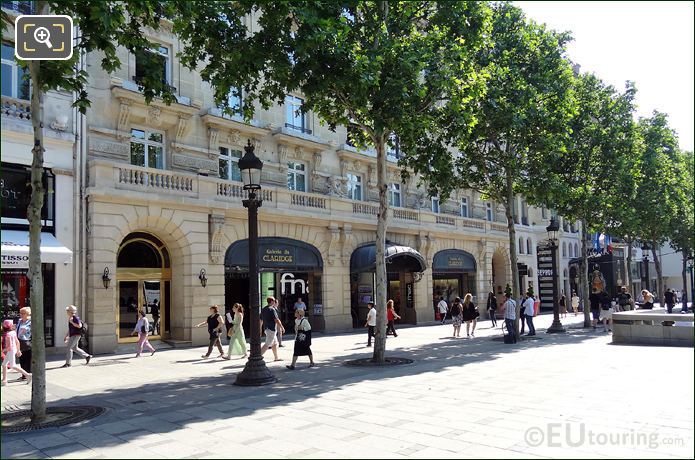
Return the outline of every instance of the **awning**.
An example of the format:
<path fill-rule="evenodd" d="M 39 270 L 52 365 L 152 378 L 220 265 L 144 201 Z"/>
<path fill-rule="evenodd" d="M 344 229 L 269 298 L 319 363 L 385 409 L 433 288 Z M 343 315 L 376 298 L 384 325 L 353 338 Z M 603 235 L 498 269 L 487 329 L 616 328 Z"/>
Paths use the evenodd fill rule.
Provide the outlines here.
<path fill-rule="evenodd" d="M 29 231 L 3 230 L 1 234 L 1 255 L 3 268 L 11 267 L 24 268 L 28 268 L 29 240 Z M 42 263 L 72 263 L 72 251 L 61 244 L 51 233 L 41 232 L 41 259 Z"/>
<path fill-rule="evenodd" d="M 385 253 L 386 262 L 392 266 L 387 265 L 387 271 L 392 271 L 395 267 L 397 271 L 423 272 L 426 268 L 426 262 L 422 255 L 417 251 L 410 247 L 390 244 L 386 246 Z M 374 243 L 357 248 L 353 252 L 351 258 L 350 267 L 351 273 L 370 272 L 375 271 L 376 263 L 376 248 Z"/>

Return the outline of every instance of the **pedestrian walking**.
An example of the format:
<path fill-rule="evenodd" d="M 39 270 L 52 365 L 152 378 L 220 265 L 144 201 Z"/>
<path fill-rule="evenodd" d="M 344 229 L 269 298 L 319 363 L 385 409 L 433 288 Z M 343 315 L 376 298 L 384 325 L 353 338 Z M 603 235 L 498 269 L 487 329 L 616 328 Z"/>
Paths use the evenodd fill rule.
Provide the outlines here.
<path fill-rule="evenodd" d="M 453 328 L 454 329 L 453 336 L 455 338 L 460 337 L 460 330 L 462 325 L 463 317 L 463 307 L 461 303 L 461 299 L 458 297 L 456 297 L 451 306 L 451 313 Z"/>
<path fill-rule="evenodd" d="M 219 353 L 219 357 L 224 358 L 224 354 L 220 338 L 224 325 L 222 318 L 219 314 L 219 308 L 216 304 L 209 308 L 210 314 L 204 321 L 195 325 L 196 328 L 207 324 L 209 335 L 209 345 L 206 354 L 200 356 L 204 359 L 209 357 L 212 351 L 213 347 L 217 347 Z"/>
<path fill-rule="evenodd" d="M 374 337 L 376 324 L 376 319 L 377 313 L 373 303 L 369 302 L 367 305 L 369 310 L 368 311 L 366 319 L 365 327 L 367 327 L 368 339 L 368 347 L 372 345 L 372 338 Z"/>
<path fill-rule="evenodd" d="M 276 335 L 278 346 L 279 347 L 284 347 L 283 342 L 282 344 L 283 336 L 285 330 L 283 325 L 282 331 L 278 330 L 276 331 Z M 275 297 L 272 306 L 275 310 L 279 319 L 282 317 L 280 309 L 279 302 Z"/>
<path fill-rule="evenodd" d="M 397 337 L 397 334 L 395 330 L 395 320 L 402 318 L 395 312 L 394 304 L 393 300 L 389 299 L 387 303 L 387 325 L 386 334 L 388 335 L 390 330 L 394 337 Z"/>
<path fill-rule="evenodd" d="M 669 289 L 667 289 L 664 295 L 667 309 L 667 311 L 670 315 L 672 312 L 676 302 L 676 295 L 673 290 Z"/>
<path fill-rule="evenodd" d="M 491 290 L 488 294 L 487 305 L 487 309 L 491 322 L 493 328 L 497 326 L 496 316 L 497 302 L 496 296 Z"/>
<path fill-rule="evenodd" d="M 131 335 L 138 335 L 137 350 L 135 357 L 139 358 L 145 346 L 151 352 L 151 356 L 155 354 L 156 349 L 151 345 L 148 339 L 149 331 L 149 320 L 147 319 L 146 312 L 144 308 L 142 308 L 139 313 L 140 313 L 140 317 L 137 322 Z"/>
<path fill-rule="evenodd" d="M 519 299 L 520 309 L 519 316 L 520 330 L 520 334 L 524 335 L 525 329 L 526 318 L 525 313 L 525 302 L 526 298 L 525 296 Z"/>
<path fill-rule="evenodd" d="M 305 316 L 305 309 L 297 309 L 295 312 L 295 329 L 296 333 L 292 363 L 286 366 L 289 370 L 294 370 L 296 362 L 299 356 L 308 356 L 310 361 L 309 367 L 314 367 L 315 365 L 313 358 L 313 354 L 311 350 L 311 326 L 309 320 Z"/>
<path fill-rule="evenodd" d="M 281 361 L 277 351 L 278 345 L 277 334 L 280 333 L 280 334 L 284 333 L 284 328 L 279 318 L 277 310 L 274 308 L 275 302 L 275 298 L 271 296 L 267 298 L 267 305 L 261 310 L 261 323 L 260 325 L 265 333 L 266 341 L 261 349 L 261 353 L 263 356 L 269 347 L 272 351 L 274 356 L 274 361 Z M 251 325 L 251 327 L 256 327 L 258 326 Z"/>
<path fill-rule="evenodd" d="M 612 315 L 614 311 L 614 306 L 615 302 L 610 300 L 610 298 L 607 292 L 603 291 L 604 296 L 602 298 L 600 317 L 599 317 L 603 324 L 604 328 L 604 332 L 612 331 Z"/>
<path fill-rule="evenodd" d="M 568 313 L 567 308 L 567 302 L 566 295 L 562 294 L 559 300 L 559 304 L 561 317 L 566 318 Z"/>
<path fill-rule="evenodd" d="M 446 317 L 448 310 L 448 306 L 446 301 L 445 301 L 443 295 L 440 299 L 439 303 L 437 304 L 437 308 L 440 315 L 441 324 L 445 324 Z"/>
<path fill-rule="evenodd" d="M 622 286 L 620 292 L 617 297 L 618 307 L 620 311 L 626 311 L 633 310 L 634 306 L 634 302 L 626 286 Z"/>
<path fill-rule="evenodd" d="M 7 385 L 7 376 L 8 368 L 17 372 L 26 378 L 26 384 L 30 383 L 31 379 L 31 374 L 22 369 L 16 362 L 16 357 L 21 357 L 22 353 L 20 349 L 20 343 L 17 337 L 14 324 L 11 320 L 8 319 L 3 321 L 2 326 L 2 351 L 3 355 L 2 366 L 2 386 Z"/>
<path fill-rule="evenodd" d="M 536 332 L 535 327 L 533 322 L 534 314 L 535 300 L 529 291 L 527 293 L 523 305 L 525 319 L 528 327 L 528 332 L 527 336 L 535 336 Z"/>
<path fill-rule="evenodd" d="M 17 335 L 20 345 L 21 356 L 19 356 L 19 364 L 27 373 L 31 373 L 31 360 L 32 356 L 31 339 L 31 307 L 24 307 L 19 310 L 20 315 L 20 319 L 17 325 Z M 25 380 L 28 378 L 22 375 L 19 380 Z"/>
<path fill-rule="evenodd" d="M 478 309 L 475 305 L 472 300 L 472 294 L 468 293 L 464 296 L 463 305 L 463 309 L 462 313 L 463 321 L 466 321 L 467 338 L 474 337 L 475 327 L 476 329 L 477 319 L 480 314 Z"/>
<path fill-rule="evenodd" d="M 654 299 L 654 297 L 652 293 L 645 289 L 641 291 L 641 292 L 643 299 L 643 303 L 640 308 L 643 309 L 653 309 Z"/>
<path fill-rule="evenodd" d="M 231 355 L 241 355 L 241 359 L 246 358 L 247 354 L 246 341 L 243 326 L 244 309 L 240 303 L 235 303 L 232 308 L 232 311 L 234 315 L 230 322 L 231 323 L 231 327 L 228 332 L 229 341 L 228 352 L 225 359 L 231 359 Z"/>
<path fill-rule="evenodd" d="M 593 329 L 597 329 L 596 328 L 597 323 L 600 318 L 601 300 L 601 292 L 595 291 L 591 293 L 589 298 L 590 302 L 590 307 L 592 319 L 592 325 Z"/>
<path fill-rule="evenodd" d="M 86 360 L 85 364 L 89 364 L 92 356 L 83 350 L 79 348 L 78 344 L 82 334 L 82 322 L 76 313 L 77 311 L 77 306 L 71 305 L 65 308 L 68 319 L 68 332 L 65 337 L 64 342 L 68 344 L 66 354 L 66 361 L 62 368 L 70 367 L 73 355 L 73 351 Z"/>
<path fill-rule="evenodd" d="M 577 316 L 579 307 L 580 299 L 576 292 L 572 292 L 571 303 L 572 308 L 574 313 L 574 316 Z"/>
<path fill-rule="evenodd" d="M 516 318 L 516 303 L 511 297 L 511 293 L 505 293 L 504 314 L 504 319 L 507 332 L 511 337 L 512 343 L 517 343 L 517 336 L 516 329 L 514 325 Z"/>

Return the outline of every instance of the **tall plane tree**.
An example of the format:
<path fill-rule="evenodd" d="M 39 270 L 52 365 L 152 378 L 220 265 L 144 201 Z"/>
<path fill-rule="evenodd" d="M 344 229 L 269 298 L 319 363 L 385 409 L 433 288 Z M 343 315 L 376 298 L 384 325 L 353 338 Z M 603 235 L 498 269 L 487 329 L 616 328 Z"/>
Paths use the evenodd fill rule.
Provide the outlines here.
<path fill-rule="evenodd" d="M 386 286 L 385 244 L 389 211 L 387 173 L 387 145 L 392 134 L 411 140 L 415 134 L 435 131 L 442 112 L 450 110 L 468 111 L 464 102 L 479 95 L 484 86 L 472 58 L 484 42 L 489 13 L 487 4 L 478 2 L 301 1 L 295 2 L 249 2 L 254 11 L 253 19 L 257 25 L 243 40 L 229 39 L 223 29 L 226 14 L 220 15 L 217 7 L 200 2 L 190 8 L 195 25 L 184 38 L 194 44 L 191 48 L 202 52 L 183 57 L 191 63 L 206 62 L 201 74 L 214 88 L 220 102 L 232 88 L 241 84 L 249 106 L 256 97 L 263 103 L 272 100 L 282 101 L 285 93 L 296 90 L 306 98 L 301 111 L 312 111 L 332 129 L 344 125 L 354 127 L 352 140 L 359 148 L 374 148 L 376 152 L 379 205 L 376 236 L 376 301 L 378 322 L 373 357 L 376 362 L 384 363 L 386 315 Z M 249 59 L 255 61 L 263 69 L 264 83 L 254 88 L 234 77 L 237 63 Z M 210 34 L 211 29 L 221 33 Z"/>
<path fill-rule="evenodd" d="M 489 74 L 486 96 L 475 106 L 478 123 L 470 131 L 458 130 L 455 142 L 461 153 L 457 161 L 458 175 L 452 177 L 456 182 L 477 190 L 493 201 L 503 205 L 508 228 L 513 297 L 518 300 L 520 294 L 518 271 L 514 204 L 517 194 L 532 197 L 533 188 L 543 183 L 544 177 L 530 172 L 541 169 L 537 165 L 563 148 L 562 140 L 572 108 L 571 86 L 572 68 L 564 57 L 565 45 L 570 39 L 569 34 L 555 32 L 526 19 L 522 10 L 508 3 L 501 3 L 493 6 L 492 48 L 481 50 L 476 56 L 479 63 Z M 520 306 L 517 305 L 517 329 Z"/>
<path fill-rule="evenodd" d="M 590 293 L 588 279 L 588 235 L 594 231 L 603 231 L 609 223 L 609 202 L 605 198 L 612 196 L 618 190 L 614 168 L 622 163 L 621 158 L 634 152 L 633 103 L 635 92 L 634 86 L 628 82 L 624 93 L 619 93 L 592 74 L 580 74 L 574 80 L 574 96 L 577 104 L 575 113 L 568 125 L 567 147 L 560 154 L 549 156 L 543 169 L 546 179 L 543 189 L 536 191 L 561 214 L 568 217 L 581 220 L 582 242 L 580 272 L 580 284 L 584 301 L 584 326 L 589 327 L 591 323 L 588 301 Z"/>
<path fill-rule="evenodd" d="M 143 67 L 145 76 L 139 83 L 147 103 L 157 96 L 167 103 L 175 101 L 174 89 L 167 84 L 157 57 L 147 51 L 156 45 L 146 38 L 146 29 L 157 30 L 162 21 L 172 21 L 176 30 L 186 30 L 190 25 L 189 4 L 183 1 L 179 2 L 125 0 L 121 1 L 91 0 L 73 1 L 33 1 L 36 14 L 62 14 L 71 16 L 78 32 L 74 42 L 74 51 L 71 59 L 63 61 L 28 61 L 19 63 L 28 73 L 31 83 L 31 109 L 34 141 L 32 152 L 31 180 L 32 192 L 27 214 L 30 225 L 29 277 L 32 311 L 32 366 L 33 372 L 31 408 L 31 419 L 38 422 L 46 417 L 45 341 L 44 332 L 43 284 L 40 253 L 41 213 L 45 191 L 42 183 L 44 150 L 43 121 L 43 100 L 46 92 L 59 89 L 73 91 L 76 96 L 75 106 L 84 114 L 90 105 L 87 89 L 88 69 L 80 65 L 82 57 L 87 53 L 99 51 L 103 56 L 100 65 L 103 70 L 111 72 L 122 66 L 116 48 L 121 47 L 139 55 L 139 62 Z M 229 36 L 247 34 L 242 15 L 234 21 L 228 21 L 225 33 Z M 2 11 L 2 31 L 11 31 L 14 26 L 13 18 Z M 239 65 L 236 72 L 254 75 L 255 67 L 250 68 Z"/>
<path fill-rule="evenodd" d="M 664 289 L 662 267 L 658 252 L 660 247 L 673 235 L 671 225 L 675 216 L 682 212 L 679 206 L 683 186 L 678 177 L 679 148 L 677 135 L 669 126 L 666 114 L 655 111 L 651 117 L 639 119 L 639 125 L 644 144 L 643 154 L 641 160 L 641 173 L 638 180 L 637 191 L 639 199 L 634 204 L 640 223 L 640 236 L 643 241 L 649 242 L 657 275 L 657 293 L 662 305 L 664 304 Z"/>

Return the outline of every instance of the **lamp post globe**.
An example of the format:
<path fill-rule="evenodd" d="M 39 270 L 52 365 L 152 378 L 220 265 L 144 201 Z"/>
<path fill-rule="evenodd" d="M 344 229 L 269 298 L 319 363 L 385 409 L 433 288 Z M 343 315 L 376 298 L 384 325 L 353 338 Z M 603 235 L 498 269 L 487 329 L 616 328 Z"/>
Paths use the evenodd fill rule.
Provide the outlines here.
<path fill-rule="evenodd" d="M 546 333 L 562 333 L 566 332 L 560 320 L 558 290 L 558 279 L 559 271 L 558 256 L 559 242 L 558 238 L 559 226 L 559 222 L 555 217 L 551 217 L 550 223 L 546 228 L 549 245 L 552 251 L 553 257 L 553 321 L 551 325 L 546 331 Z"/>
<path fill-rule="evenodd" d="M 241 201 L 248 210 L 249 236 L 248 240 L 249 256 L 249 297 L 250 323 L 250 356 L 242 372 L 237 375 L 234 384 L 242 386 L 257 386 L 270 384 L 276 382 L 276 379 L 267 367 L 261 354 L 260 335 L 259 275 L 258 258 L 258 209 L 262 204 L 262 200 L 257 197 L 257 192 L 261 190 L 260 180 L 263 163 L 254 153 L 254 147 L 249 140 L 245 149 L 245 155 L 239 160 L 238 164 L 244 183 L 244 190 L 248 190 L 248 198 Z"/>

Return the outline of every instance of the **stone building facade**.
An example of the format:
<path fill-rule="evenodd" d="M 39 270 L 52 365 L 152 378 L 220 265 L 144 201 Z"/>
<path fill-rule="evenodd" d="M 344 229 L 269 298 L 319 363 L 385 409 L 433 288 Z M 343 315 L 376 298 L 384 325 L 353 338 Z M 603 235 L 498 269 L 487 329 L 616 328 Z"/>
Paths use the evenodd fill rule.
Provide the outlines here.
<path fill-rule="evenodd" d="M 223 114 L 215 104 L 210 86 L 178 63 L 179 40 L 165 27 L 148 35 L 158 46 L 150 51 L 159 55 L 169 84 L 176 88 L 177 102 L 168 106 L 156 100 L 147 106 L 137 84 L 140 70 L 137 57 L 122 48 L 119 52 L 123 67 L 110 75 L 100 70 L 100 54 L 87 55 L 83 64 L 90 70 L 89 93 L 92 104 L 87 114 L 74 122 L 85 130 L 74 156 L 86 158 L 85 173 L 73 178 L 75 188 L 85 193 L 69 210 L 85 209 L 85 223 L 72 229 L 77 238 L 84 231 L 84 267 L 78 265 L 75 286 L 84 286 L 84 297 L 77 287 L 70 303 L 79 303 L 90 326 L 90 346 L 93 353 L 112 352 L 119 343 L 131 341 L 138 310 L 144 309 L 153 325 L 153 337 L 181 344 L 199 345 L 207 342 L 207 331 L 193 326 L 206 318 L 210 304 L 230 307 L 235 301 L 248 305 L 247 211 L 241 204 L 245 195 L 236 163 L 249 142 L 263 161 L 263 204 L 259 211 L 261 295 L 279 297 L 284 320 L 289 323 L 294 302 L 302 296 L 316 330 L 343 330 L 362 325 L 367 302 L 374 298 L 373 268 L 377 210 L 375 153 L 358 150 L 348 144 L 346 126 L 331 132 L 313 113 L 297 114 L 303 95 L 290 93 L 283 103 L 266 110 L 257 105 L 253 121 Z M 435 303 L 441 295 L 450 301 L 470 291 L 483 306 L 490 289 L 500 294 L 511 280 L 507 227 L 502 209 L 470 190 L 457 190 L 446 203 L 428 196 L 415 180 L 401 184 L 396 150 L 389 157 L 390 199 L 388 242 L 389 295 L 406 323 L 420 323 L 433 320 Z M 530 269 L 522 285 L 534 282 L 534 248 L 545 236 L 548 214 L 520 202 L 518 234 L 529 247 L 519 257 Z M 576 235 L 567 230 L 562 238 L 576 239 Z M 229 97 L 233 105 L 238 94 Z"/>

